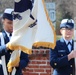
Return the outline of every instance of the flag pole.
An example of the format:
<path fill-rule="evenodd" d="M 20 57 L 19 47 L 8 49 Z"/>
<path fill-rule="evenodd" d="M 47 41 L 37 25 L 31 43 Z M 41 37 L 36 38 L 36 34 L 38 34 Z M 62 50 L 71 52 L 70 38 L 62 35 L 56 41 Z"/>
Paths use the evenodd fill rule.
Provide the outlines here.
<path fill-rule="evenodd" d="M 74 50 L 76 50 L 76 18 L 75 16 L 74 21 L 75 22 L 74 29 Z M 74 74 L 76 75 L 76 57 L 75 60 L 75 72 L 74 70 L 75 73 Z"/>
<path fill-rule="evenodd" d="M 11 75 L 10 71 L 8 75 Z"/>

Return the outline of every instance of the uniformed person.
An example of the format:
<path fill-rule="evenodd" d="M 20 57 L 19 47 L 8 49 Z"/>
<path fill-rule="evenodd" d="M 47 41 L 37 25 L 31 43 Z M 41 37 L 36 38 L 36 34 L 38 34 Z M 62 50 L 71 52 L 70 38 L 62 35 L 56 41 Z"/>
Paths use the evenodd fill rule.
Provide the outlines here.
<path fill-rule="evenodd" d="M 2 21 L 3 22 L 3 31 L 0 33 L 0 75 L 8 75 L 8 72 L 7 72 L 7 64 L 10 58 L 10 55 L 11 55 L 12 51 L 7 48 L 6 48 L 6 45 L 9 41 L 11 37 L 11 35 L 13 31 L 13 15 L 12 15 L 13 9 L 10 8 L 5 9 L 5 11 L 4 10 L 3 17 L 2 18 L 4 19 Z M 11 73 L 10 75 L 24 75 L 22 73 L 22 69 L 26 67 L 29 61 L 28 56 L 28 55 L 22 52 L 21 51 L 20 62 L 15 65 L 16 71 L 14 74 Z M 3 68 L 3 66 L 5 67 Z M 4 56 L 4 57 L 3 57 Z M 2 58 L 3 58 L 3 59 Z M 5 62 L 5 63 L 4 63 Z M 3 64 L 3 65 L 2 64 Z"/>
<path fill-rule="evenodd" d="M 60 28 L 60 32 L 62 36 L 62 38 L 56 42 L 56 46 L 53 51 L 51 48 L 50 53 L 50 64 L 53 68 L 54 69 L 53 74 L 54 75 L 75 75 L 74 72 L 74 68 L 75 70 L 74 66 L 75 68 L 74 63 L 74 59 L 76 56 L 76 52 L 74 49 L 73 51 L 74 44 L 74 40 L 71 38 L 73 38 L 74 30 L 74 21 L 71 19 L 64 19 L 61 21 Z"/>

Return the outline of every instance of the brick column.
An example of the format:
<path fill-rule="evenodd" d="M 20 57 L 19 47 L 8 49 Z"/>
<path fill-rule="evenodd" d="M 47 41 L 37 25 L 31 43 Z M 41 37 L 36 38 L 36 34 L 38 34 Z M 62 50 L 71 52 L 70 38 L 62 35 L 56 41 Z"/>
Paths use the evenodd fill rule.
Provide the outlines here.
<path fill-rule="evenodd" d="M 27 67 L 25 67 L 27 68 L 23 70 L 23 75 L 52 75 L 51 72 L 52 74 L 51 69 L 49 58 L 49 51 L 51 50 L 47 49 L 35 49 L 34 48 L 33 53 L 34 54 L 30 55 L 29 56 L 30 61 Z"/>

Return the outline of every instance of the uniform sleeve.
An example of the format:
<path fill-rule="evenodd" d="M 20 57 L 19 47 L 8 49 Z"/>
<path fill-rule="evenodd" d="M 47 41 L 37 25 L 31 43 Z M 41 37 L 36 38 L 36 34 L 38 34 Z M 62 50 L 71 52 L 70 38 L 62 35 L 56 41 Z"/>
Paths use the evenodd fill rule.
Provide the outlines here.
<path fill-rule="evenodd" d="M 2 45 L 1 47 L 1 38 L 0 40 L 0 56 L 5 55 L 6 51 L 7 53 L 6 46 L 7 45 Z"/>
<path fill-rule="evenodd" d="M 58 68 L 66 66 L 69 64 L 68 57 L 67 55 L 59 57 L 58 56 L 57 48 L 55 46 L 55 49 L 53 51 L 51 48 L 50 53 L 50 65 L 54 68 Z"/>
<path fill-rule="evenodd" d="M 29 61 L 28 54 L 21 52 L 21 54 L 19 66 L 18 68 L 22 69 L 26 67 L 27 66 Z"/>

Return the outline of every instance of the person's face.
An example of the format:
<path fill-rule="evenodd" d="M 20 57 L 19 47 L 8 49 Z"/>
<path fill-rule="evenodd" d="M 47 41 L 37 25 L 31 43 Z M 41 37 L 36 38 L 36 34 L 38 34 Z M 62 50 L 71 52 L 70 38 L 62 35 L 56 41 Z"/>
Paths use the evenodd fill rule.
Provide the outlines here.
<path fill-rule="evenodd" d="M 74 29 L 63 28 L 59 30 L 61 31 L 60 32 L 64 38 L 68 40 L 72 39 L 72 38 L 74 34 Z"/>
<path fill-rule="evenodd" d="M 12 33 L 13 31 L 13 21 L 6 19 L 4 19 L 3 22 L 3 26 L 4 28 L 7 32 Z"/>

